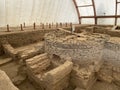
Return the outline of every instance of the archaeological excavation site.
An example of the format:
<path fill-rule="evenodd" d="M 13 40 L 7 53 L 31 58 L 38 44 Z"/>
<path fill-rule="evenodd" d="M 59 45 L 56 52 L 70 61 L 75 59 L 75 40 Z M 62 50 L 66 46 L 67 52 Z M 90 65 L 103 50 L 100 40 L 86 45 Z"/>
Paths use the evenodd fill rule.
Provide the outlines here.
<path fill-rule="evenodd" d="M 0 90 L 120 90 L 120 0 L 73 0 L 0 0 Z"/>

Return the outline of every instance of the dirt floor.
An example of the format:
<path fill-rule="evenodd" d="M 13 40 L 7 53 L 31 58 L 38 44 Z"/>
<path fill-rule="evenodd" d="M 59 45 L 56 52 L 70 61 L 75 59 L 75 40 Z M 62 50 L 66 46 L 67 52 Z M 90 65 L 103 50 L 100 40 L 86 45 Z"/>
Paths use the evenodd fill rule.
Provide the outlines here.
<path fill-rule="evenodd" d="M 99 81 L 98 80 L 95 84 L 95 86 L 94 84 L 91 90 L 120 90 L 120 87 L 119 87 L 112 83 L 111 84 Z"/>
<path fill-rule="evenodd" d="M 19 64 L 15 63 L 17 62 L 12 61 L 10 62 L 9 62 L 3 65 L 0 65 L 0 69 L 6 72 L 10 79 L 12 80 L 17 77 L 18 73 L 18 68 L 20 67 Z M 29 82 L 31 81 L 26 80 L 22 82 L 22 84 L 16 86 L 21 90 L 36 90 L 34 86 Z M 3 56 L 0 56 L 0 61 L 2 61 L 3 60 Z M 4 61 L 6 59 L 8 58 L 4 58 Z"/>
<path fill-rule="evenodd" d="M 23 83 L 18 86 L 17 87 L 21 90 L 37 90 L 30 82 L 29 80 L 25 80 Z"/>
<path fill-rule="evenodd" d="M 9 62 L 3 65 L 0 65 L 0 69 L 6 72 L 7 74 L 10 78 L 12 81 L 16 76 L 17 78 L 18 72 L 17 74 L 18 70 L 19 66 L 20 68 L 19 64 L 18 64 L 14 61 L 10 61 L 12 62 Z M 106 82 L 97 81 L 94 86 L 93 86 L 91 90 L 120 90 L 120 87 L 119 87 L 112 83 L 113 84 L 104 83 Z M 31 82 L 30 84 L 30 81 L 26 79 L 27 80 L 25 80 L 20 84 L 16 86 L 21 90 L 37 90 L 32 84 Z M 1 62 L 4 58 L 4 60 L 7 59 L 9 59 L 4 57 L 3 59 L 3 56 L 0 56 L 0 60 Z M 69 90 L 73 90 L 71 89 L 66 89 Z"/>

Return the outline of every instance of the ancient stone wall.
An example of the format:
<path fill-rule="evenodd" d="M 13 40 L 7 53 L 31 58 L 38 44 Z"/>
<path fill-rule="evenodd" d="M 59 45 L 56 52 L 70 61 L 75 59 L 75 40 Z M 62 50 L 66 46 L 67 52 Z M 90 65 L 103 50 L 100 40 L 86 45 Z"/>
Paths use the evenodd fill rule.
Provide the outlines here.
<path fill-rule="evenodd" d="M 93 36 L 95 35 L 88 37 L 87 38 L 87 39 L 83 37 L 77 37 L 73 35 L 68 36 L 61 38 L 56 37 L 54 36 L 50 36 L 50 33 L 48 37 L 49 38 L 45 38 L 45 52 L 47 52 L 49 54 L 54 54 L 60 56 L 62 58 L 71 57 L 71 59 L 75 61 L 72 62 L 77 62 L 77 64 L 79 64 L 83 62 L 85 63 L 86 61 L 86 64 L 89 62 L 96 60 L 101 60 L 102 56 L 102 52 L 104 45 L 104 40 L 99 38 L 103 36 L 98 37 L 100 36 L 99 35 L 96 37 Z"/>
<path fill-rule="evenodd" d="M 70 74 L 73 67 L 73 63 L 69 61 L 66 61 L 65 63 L 52 70 L 47 72 L 46 74 L 45 72 L 44 80 L 45 78 L 46 85 L 46 87 L 47 85 L 46 90 L 62 90 L 68 87 L 70 78 Z"/>
<path fill-rule="evenodd" d="M 73 63 L 69 61 L 67 61 L 63 64 L 61 64 L 61 65 L 57 67 L 53 67 L 52 64 L 51 60 L 48 57 L 47 53 L 43 53 L 45 54 L 38 55 L 30 59 L 26 60 L 27 70 L 28 75 L 30 79 L 30 80 L 34 82 L 34 85 L 35 83 L 37 87 L 42 88 L 41 90 L 63 90 L 63 89 L 68 87 L 70 78 L 70 73 L 72 69 L 73 65 Z"/>
<path fill-rule="evenodd" d="M 38 42 L 44 39 L 45 32 L 46 33 L 53 31 L 55 30 L 37 30 L 35 31 L 27 31 L 23 32 L 25 31 L 21 32 L 9 32 L 8 34 L 4 33 L 6 34 L 0 34 L 0 42 L 2 42 L 4 39 L 10 43 L 12 47 L 18 47 L 30 44 Z M 1 46 L 1 43 L 0 44 L 0 56 L 3 52 L 3 50 Z"/>
<path fill-rule="evenodd" d="M 0 90 L 20 90 L 15 86 L 14 86 L 12 82 L 9 78 L 5 72 L 0 70 Z"/>
<path fill-rule="evenodd" d="M 40 41 L 43 39 L 44 39 L 44 34 L 48 32 L 52 31 L 54 30 L 35 30 L 37 31 L 33 31 L 19 32 L 14 32 L 16 33 L 12 32 L 14 33 L 10 32 L 9 34 L 1 34 L 0 37 L 0 41 L 3 41 L 1 40 L 6 39 L 6 41 L 8 41 L 13 47 L 17 47 L 26 45 Z"/>
<path fill-rule="evenodd" d="M 4 44 L 2 45 L 4 50 L 5 54 L 11 57 L 15 60 L 17 56 L 17 52 L 18 53 L 9 43 Z"/>
<path fill-rule="evenodd" d="M 99 79 L 110 83 L 113 82 L 119 85 L 120 87 L 120 39 L 117 37 L 111 37 L 111 38 L 105 45 L 105 47 L 103 55 L 103 60 L 105 60 L 105 62 L 102 67 L 98 75 L 100 78 Z"/>
<path fill-rule="evenodd" d="M 107 42 L 106 42 L 104 51 L 103 58 L 105 61 L 109 61 L 108 60 L 113 64 L 115 64 L 115 66 L 119 66 L 120 64 L 120 38 L 118 37 L 111 37 L 109 41 Z"/>

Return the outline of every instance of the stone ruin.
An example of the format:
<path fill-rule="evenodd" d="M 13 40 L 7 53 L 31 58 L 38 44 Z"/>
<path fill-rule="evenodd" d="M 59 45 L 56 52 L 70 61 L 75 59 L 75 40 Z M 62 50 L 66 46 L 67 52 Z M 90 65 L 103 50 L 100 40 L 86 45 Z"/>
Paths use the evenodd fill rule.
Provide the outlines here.
<path fill-rule="evenodd" d="M 1 43 L 5 53 L 6 54 L 11 57 L 15 60 L 17 59 L 20 60 L 20 64 L 22 63 L 21 67 L 25 67 L 26 75 L 27 73 L 28 78 L 37 89 L 38 90 L 93 90 L 94 84 L 98 81 L 100 81 L 108 83 L 112 83 L 116 85 L 118 89 L 114 89 L 116 90 L 120 90 L 120 55 L 119 57 L 120 51 L 120 44 L 118 40 L 120 40 L 118 37 L 111 37 L 108 35 L 98 33 L 94 33 L 91 29 L 91 31 L 87 30 L 92 28 L 89 28 L 81 33 L 77 33 L 66 30 L 59 28 L 59 29 L 49 33 L 45 34 L 44 39 L 44 43 L 38 43 L 31 47 L 33 48 L 20 49 L 12 47 L 12 46 L 7 40 L 3 40 Z M 15 89 L 8 89 L 10 90 L 18 90 L 14 85 L 10 84 Z"/>
<path fill-rule="evenodd" d="M 97 79 L 96 73 L 99 71 L 104 61 L 103 62 L 102 56 L 105 43 L 109 38 L 107 35 L 95 34 L 89 35 L 89 36 L 83 33 L 79 34 L 72 33 L 63 31 L 59 30 L 61 31 L 56 31 L 53 33 L 46 34 L 45 39 L 45 52 L 47 52 L 52 58 L 52 55 L 55 55 L 60 56 L 61 60 L 61 61 L 58 62 L 65 62 L 62 60 L 66 60 L 66 57 L 69 57 L 73 63 L 74 65 L 71 74 L 70 82 L 74 87 L 78 87 L 85 90 L 90 90 L 90 89 Z M 55 60 L 54 62 L 56 62 Z"/>

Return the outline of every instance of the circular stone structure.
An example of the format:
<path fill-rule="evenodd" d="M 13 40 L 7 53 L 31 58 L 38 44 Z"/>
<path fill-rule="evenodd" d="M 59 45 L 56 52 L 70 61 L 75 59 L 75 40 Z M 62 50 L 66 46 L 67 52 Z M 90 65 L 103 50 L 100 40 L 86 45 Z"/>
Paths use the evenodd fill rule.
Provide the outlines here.
<path fill-rule="evenodd" d="M 104 47 L 104 43 L 108 40 L 108 36 L 100 34 L 94 34 L 86 35 L 82 33 L 80 34 L 74 33 L 70 33 L 63 31 L 54 31 L 56 32 L 49 33 L 45 35 L 45 52 L 46 52 L 51 55 L 55 55 L 54 54 L 59 56 L 63 59 L 68 58 L 68 57 L 72 59 L 73 61 L 74 62 L 78 64 L 84 64 L 82 63 L 86 64 L 91 62 L 92 61 L 97 60 L 101 60 L 102 56 L 102 52 Z"/>

